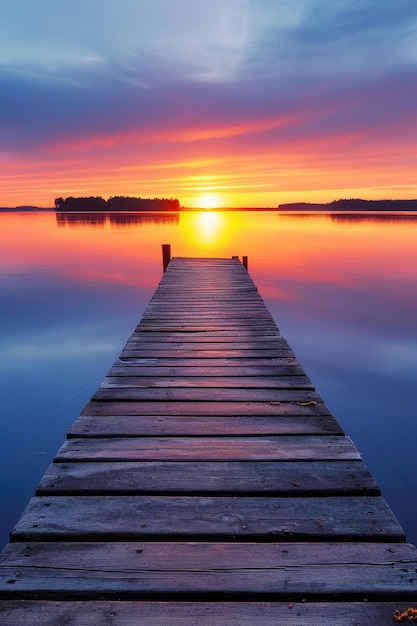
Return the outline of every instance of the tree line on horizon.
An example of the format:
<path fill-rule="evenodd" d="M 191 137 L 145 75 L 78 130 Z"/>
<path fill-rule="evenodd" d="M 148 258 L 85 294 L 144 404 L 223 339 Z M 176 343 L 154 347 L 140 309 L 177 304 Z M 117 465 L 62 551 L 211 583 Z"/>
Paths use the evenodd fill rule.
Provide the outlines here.
<path fill-rule="evenodd" d="M 282 204 L 278 205 L 278 210 L 283 211 L 289 210 L 310 211 L 318 210 L 329 211 L 335 210 L 342 211 L 417 211 L 417 199 L 411 199 L 409 200 L 405 199 L 393 200 L 389 199 L 383 200 L 368 200 L 352 198 L 353 199 L 343 199 L 335 200 L 329 203 L 314 203 L 302 202 Z"/>
<path fill-rule="evenodd" d="M 70 197 L 65 198 L 61 197 L 56 198 L 54 203 L 56 211 L 62 212 L 73 211 L 91 212 L 98 211 L 111 212 L 150 211 L 164 211 L 168 210 L 172 211 L 176 211 L 180 210 L 180 204 L 178 199 L 172 198 L 147 198 L 124 196 L 115 196 L 111 197 L 107 200 L 99 196 L 79 197 Z"/>

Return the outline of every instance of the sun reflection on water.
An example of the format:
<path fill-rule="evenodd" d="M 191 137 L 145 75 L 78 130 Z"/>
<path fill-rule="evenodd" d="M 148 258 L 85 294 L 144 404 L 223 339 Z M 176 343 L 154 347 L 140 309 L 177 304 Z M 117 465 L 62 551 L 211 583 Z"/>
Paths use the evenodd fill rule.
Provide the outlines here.
<path fill-rule="evenodd" d="M 207 211 L 198 213 L 196 221 L 196 229 L 198 238 L 206 243 L 214 243 L 219 237 L 222 222 L 219 212 Z"/>

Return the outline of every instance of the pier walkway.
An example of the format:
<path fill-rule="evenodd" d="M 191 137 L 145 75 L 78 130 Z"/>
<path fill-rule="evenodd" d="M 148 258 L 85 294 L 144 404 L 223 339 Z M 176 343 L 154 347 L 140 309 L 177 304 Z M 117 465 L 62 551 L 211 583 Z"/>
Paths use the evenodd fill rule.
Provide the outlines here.
<path fill-rule="evenodd" d="M 405 541 L 404 534 L 353 444 L 330 413 L 277 328 L 247 271 L 237 259 L 207 259 L 173 258 L 142 319 L 100 387 L 70 429 L 66 439 L 11 534 L 11 540 L 0 557 L 0 623 L 5 626 L 61 625 L 84 626 L 182 625 L 238 626 L 261 625 L 320 626 L 383 625 L 395 623 L 394 614 L 417 605 L 417 551 Z"/>

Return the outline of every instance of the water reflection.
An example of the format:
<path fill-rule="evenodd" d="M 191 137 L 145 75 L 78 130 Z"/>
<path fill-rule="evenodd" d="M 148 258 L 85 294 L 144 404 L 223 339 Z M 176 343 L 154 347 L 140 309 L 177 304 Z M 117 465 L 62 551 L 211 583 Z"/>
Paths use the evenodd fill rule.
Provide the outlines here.
<path fill-rule="evenodd" d="M 108 223 L 113 226 L 131 226 L 145 224 L 169 224 L 174 225 L 179 223 L 179 213 L 172 213 L 166 214 L 146 212 L 147 213 L 105 213 L 97 212 L 85 213 L 63 212 L 56 212 L 56 219 L 57 223 L 59 227 L 72 226 L 80 226 L 78 227 L 89 226 L 93 227 L 100 226 L 104 226 Z"/>
<path fill-rule="evenodd" d="M 344 213 L 338 212 L 334 213 L 330 212 L 304 213 L 289 212 L 278 214 L 280 218 L 299 219 L 315 220 L 320 217 L 326 218 L 336 222 L 388 222 L 393 223 L 406 222 L 417 223 L 417 217 L 416 213 L 383 213 L 372 212 L 368 213 L 364 212 L 350 213 Z"/>
<path fill-rule="evenodd" d="M 417 372 L 417 222 L 414 216 L 394 215 L 338 216 L 317 214 L 301 216 L 275 213 L 189 212 L 172 215 L 121 216 L 123 228 L 115 227 L 108 215 L 73 216 L 60 222 L 54 213 L 25 214 L 9 213 L 0 215 L 1 248 L 0 255 L 0 375 L 3 383 L 2 418 L 4 449 L 0 456 L 1 490 L 0 544 L 7 542 L 7 534 L 20 515 L 41 476 L 65 438 L 65 434 L 134 329 L 162 275 L 161 243 L 170 243 L 173 256 L 249 256 L 249 270 L 279 327 L 337 419 L 355 442 L 412 542 L 417 543 L 417 458 L 414 451 L 417 434 L 415 395 Z"/>
<path fill-rule="evenodd" d="M 107 215 L 102 213 L 69 213 L 57 212 L 56 217 L 57 225 L 61 227 L 70 226 L 82 226 L 80 227 L 87 226 L 93 227 L 100 226 L 104 226 L 107 220 Z"/>
<path fill-rule="evenodd" d="M 331 216 L 332 221 L 345 222 L 385 222 L 394 223 L 407 222 L 415 224 L 417 223 L 417 214 L 386 214 L 382 213 L 378 214 L 365 214 L 356 213 L 348 214 L 332 213 Z"/>
<path fill-rule="evenodd" d="M 146 224 L 155 224 L 178 225 L 179 221 L 179 213 L 162 214 L 154 213 L 130 214 L 110 213 L 108 216 L 109 221 L 112 226 L 128 226 Z"/>

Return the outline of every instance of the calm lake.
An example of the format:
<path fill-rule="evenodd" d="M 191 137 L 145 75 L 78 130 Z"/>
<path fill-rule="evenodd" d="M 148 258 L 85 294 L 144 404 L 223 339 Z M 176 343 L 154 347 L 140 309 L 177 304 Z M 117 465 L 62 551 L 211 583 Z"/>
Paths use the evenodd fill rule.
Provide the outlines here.
<path fill-rule="evenodd" d="M 355 443 L 412 543 L 417 543 L 417 216 L 405 214 L 280 214 L 272 212 L 221 212 L 207 211 L 172 214 L 84 215 L 56 216 L 54 212 L 0 213 L 0 321 L 1 414 L 2 438 L 0 461 L 0 548 L 9 540 L 7 536 L 65 438 L 66 432 L 97 387 L 138 322 L 162 275 L 161 245 L 170 242 L 173 256 L 249 256 L 249 271 L 276 322 L 331 411 Z"/>

